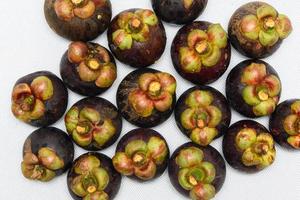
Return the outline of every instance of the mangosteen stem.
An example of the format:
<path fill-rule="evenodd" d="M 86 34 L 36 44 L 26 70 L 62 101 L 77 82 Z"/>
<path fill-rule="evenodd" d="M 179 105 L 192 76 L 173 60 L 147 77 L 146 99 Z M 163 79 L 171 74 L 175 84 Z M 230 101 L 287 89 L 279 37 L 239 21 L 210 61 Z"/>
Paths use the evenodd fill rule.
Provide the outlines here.
<path fill-rule="evenodd" d="M 195 177 L 193 176 L 189 176 L 189 183 L 194 186 L 196 186 L 198 183 Z"/>
<path fill-rule="evenodd" d="M 263 143 L 258 143 L 256 144 L 255 145 L 254 150 L 257 154 L 262 155 L 266 154 L 268 152 L 269 148 L 269 146 L 267 144 Z"/>
<path fill-rule="evenodd" d="M 197 126 L 200 128 L 204 128 L 205 127 L 205 123 L 203 119 L 201 119 L 197 121 Z"/>
<path fill-rule="evenodd" d="M 198 42 L 195 47 L 196 51 L 200 54 L 202 54 L 206 53 L 208 49 L 208 45 L 207 41 L 200 41 L 202 42 Z"/>
<path fill-rule="evenodd" d="M 161 84 L 158 82 L 152 82 L 149 86 L 149 90 L 150 94 L 155 96 L 158 95 L 159 91 L 160 93 L 161 88 Z"/>
<path fill-rule="evenodd" d="M 24 111 L 30 111 L 32 108 L 32 106 L 34 102 L 34 98 L 31 94 L 30 96 L 28 96 L 22 101 L 21 105 L 21 109 Z"/>
<path fill-rule="evenodd" d="M 260 92 L 259 90 L 258 96 L 261 101 L 265 101 L 268 100 L 269 96 L 265 91 L 261 90 Z"/>
<path fill-rule="evenodd" d="M 94 193 L 97 189 L 98 188 L 94 185 L 90 185 L 92 186 L 88 186 L 87 191 L 90 193 Z"/>
<path fill-rule="evenodd" d="M 144 155 L 140 153 L 136 153 L 133 158 L 133 162 L 138 165 L 143 163 L 145 159 L 145 156 Z"/>
<path fill-rule="evenodd" d="M 89 59 L 87 63 L 88 67 L 92 69 L 93 70 L 98 70 L 100 66 L 100 62 L 96 59 L 94 58 L 90 58 L 92 59 Z"/>
<path fill-rule="evenodd" d="M 76 131 L 80 134 L 85 134 L 89 132 L 89 127 L 87 125 L 83 126 L 79 125 L 76 127 Z"/>
<path fill-rule="evenodd" d="M 275 22 L 273 18 L 268 18 L 266 19 L 264 24 L 265 28 L 270 29 L 274 28 L 275 26 Z"/>
<path fill-rule="evenodd" d="M 77 6 L 82 4 L 85 0 L 71 0 L 72 3 Z"/>

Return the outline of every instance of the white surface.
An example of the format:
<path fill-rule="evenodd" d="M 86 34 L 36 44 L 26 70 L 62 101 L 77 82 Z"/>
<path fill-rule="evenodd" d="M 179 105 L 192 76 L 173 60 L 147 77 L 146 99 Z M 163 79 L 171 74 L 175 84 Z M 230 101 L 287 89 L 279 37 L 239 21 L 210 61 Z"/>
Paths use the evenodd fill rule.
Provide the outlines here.
<path fill-rule="evenodd" d="M 59 64 L 61 56 L 66 49 L 69 41 L 63 39 L 50 30 L 44 18 L 43 11 L 43 0 L 32 0 L 20 1 L 2 0 L 0 8 L 0 22 L 1 26 L 0 35 L 0 51 L 1 63 L 0 71 L 1 89 L 0 108 L 1 112 L 0 117 L 1 126 L 0 155 L 1 168 L 0 173 L 0 199 L 23 200 L 49 200 L 58 199 L 71 200 L 66 186 L 66 174 L 57 178 L 51 182 L 45 184 L 26 180 L 22 175 L 20 169 L 23 142 L 30 133 L 36 129 L 18 121 L 13 117 L 10 111 L 10 96 L 13 85 L 18 78 L 38 70 L 49 70 L 59 75 Z M 277 157 L 275 162 L 272 166 L 260 173 L 253 175 L 246 175 L 234 170 L 227 164 L 227 175 L 225 183 L 222 189 L 216 196 L 216 200 L 299 200 L 300 196 L 300 152 L 289 152 L 277 146 Z M 300 45 L 300 1 L 294 0 L 281 1 L 277 0 L 268 0 L 271 4 L 281 12 L 288 14 L 293 23 L 294 32 L 282 45 L 280 49 L 271 57 L 265 60 L 273 66 L 280 75 L 283 85 L 282 100 L 290 98 L 300 97 Z M 166 172 L 162 177 L 146 184 L 137 183 L 123 177 L 122 185 L 116 200 L 134 200 L 185 199 L 172 187 Z M 249 1 L 246 0 L 210 0 L 207 8 L 202 16 L 197 19 L 221 23 L 226 29 L 231 15 L 239 6 Z M 178 76 L 173 68 L 170 56 L 170 45 L 179 27 L 172 26 L 165 24 L 168 37 L 167 47 L 163 56 L 153 67 L 157 69 L 169 72 L 176 76 L 178 83 L 178 96 L 193 85 Z M 180 145 L 189 140 L 178 130 L 172 115 L 163 125 L 153 128 L 162 134 L 167 139 L 172 152 Z M 150 0 L 111 0 L 113 7 L 113 17 L 122 10 L 136 7 L 151 8 Z M 119 82 L 133 69 L 118 62 L 118 78 L 113 87 L 101 96 L 115 103 L 115 95 Z M 245 58 L 233 50 L 231 65 L 226 73 L 216 82 L 211 85 L 224 93 L 226 76 L 233 67 Z M 69 107 L 82 97 L 70 91 Z M 94 40 L 107 47 L 106 33 Z M 122 135 L 135 127 L 124 120 L 124 127 Z M 112 157 L 116 144 L 102 152 Z M 233 111 L 232 123 L 244 118 Z M 221 151 L 221 138 L 213 142 L 213 146 Z M 53 125 L 64 130 L 63 119 Z M 76 157 L 86 152 L 76 146 Z M 267 126 L 267 117 L 257 120 Z"/>

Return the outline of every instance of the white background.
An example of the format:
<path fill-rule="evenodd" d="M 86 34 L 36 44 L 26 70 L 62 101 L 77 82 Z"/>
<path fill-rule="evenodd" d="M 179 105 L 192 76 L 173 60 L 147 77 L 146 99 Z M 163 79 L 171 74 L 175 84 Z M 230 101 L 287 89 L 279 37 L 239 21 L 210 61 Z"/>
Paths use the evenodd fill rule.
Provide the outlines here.
<path fill-rule="evenodd" d="M 40 70 L 48 70 L 58 75 L 60 58 L 70 42 L 55 34 L 48 26 L 43 15 L 43 0 L 29 0 L 23 1 L 1 0 L 0 13 L 0 83 L 1 87 L 0 108 L 1 112 L 0 117 L 1 130 L 0 151 L 0 199 L 23 200 L 71 200 L 67 188 L 65 174 L 48 183 L 42 183 L 25 180 L 22 175 L 20 169 L 20 163 L 22 159 L 22 147 L 25 139 L 35 128 L 18 121 L 13 117 L 10 111 L 10 96 L 13 85 L 17 79 L 27 74 Z M 216 196 L 215 200 L 300 200 L 300 152 L 288 152 L 277 145 L 277 157 L 275 162 L 272 166 L 260 173 L 252 175 L 243 174 L 234 170 L 227 164 L 227 175 L 225 183 L 222 189 Z M 282 101 L 291 98 L 300 98 L 300 12 L 300 1 L 296 0 L 268 0 L 279 12 L 287 14 L 293 22 L 294 30 L 291 36 L 284 42 L 279 50 L 272 56 L 266 59 L 279 73 L 283 84 Z M 151 182 L 143 184 L 137 183 L 123 177 L 122 185 L 116 200 L 132 200 L 185 199 L 171 186 L 167 172 L 161 177 Z M 206 10 L 198 19 L 210 21 L 215 23 L 219 22 L 226 30 L 231 14 L 240 6 L 249 1 L 245 0 L 209 0 Z M 170 44 L 179 27 L 165 24 L 168 40 L 166 49 L 162 57 L 153 67 L 157 69 L 169 72 L 176 76 L 178 83 L 178 96 L 193 85 L 180 77 L 173 68 L 170 56 Z M 189 140 L 180 132 L 175 123 L 173 115 L 168 121 L 154 129 L 160 132 L 167 139 L 172 153 L 180 145 Z M 151 8 L 150 0 L 111 0 L 113 7 L 113 17 L 122 10 L 136 7 Z M 115 104 L 115 94 L 120 81 L 133 69 L 118 62 L 118 78 L 111 89 L 101 96 L 106 98 Z M 211 85 L 224 93 L 226 76 L 233 67 L 246 58 L 233 51 L 232 60 L 228 71 L 216 82 Z M 69 107 L 82 97 L 70 91 Z M 107 47 L 106 33 L 98 37 L 95 41 Z M 135 127 L 124 121 L 123 135 Z M 116 144 L 102 152 L 112 157 Z M 233 111 L 232 123 L 244 118 Z M 221 151 L 221 138 L 211 144 Z M 76 157 L 86 152 L 76 146 L 75 153 Z M 54 126 L 65 130 L 62 118 Z M 267 126 L 267 118 L 257 120 Z"/>

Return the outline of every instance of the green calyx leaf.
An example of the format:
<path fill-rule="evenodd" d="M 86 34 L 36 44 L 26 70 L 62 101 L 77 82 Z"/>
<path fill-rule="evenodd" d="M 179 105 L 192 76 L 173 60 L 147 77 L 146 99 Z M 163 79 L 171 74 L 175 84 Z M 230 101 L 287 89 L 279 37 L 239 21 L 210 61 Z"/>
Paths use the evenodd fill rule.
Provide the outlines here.
<path fill-rule="evenodd" d="M 179 54 L 181 66 L 183 70 L 189 73 L 196 73 L 201 71 L 201 59 L 199 55 L 193 50 L 192 50 L 187 47 L 181 47 L 179 51 Z"/>
<path fill-rule="evenodd" d="M 122 50 L 126 50 L 131 49 L 133 42 L 132 36 L 129 34 L 124 31 L 126 30 L 120 29 L 119 29 L 113 33 L 112 36 L 113 43 L 119 48 Z"/>
<path fill-rule="evenodd" d="M 188 147 L 188 148 L 181 150 L 177 157 L 176 156 L 176 161 L 177 165 L 181 168 L 185 168 L 190 167 L 196 165 L 200 165 L 204 157 L 203 151 L 201 149 L 194 147 Z"/>
<path fill-rule="evenodd" d="M 218 135 L 218 132 L 216 128 L 214 128 L 204 127 L 203 129 L 199 128 L 195 128 L 192 132 L 190 136 L 191 140 L 196 143 L 202 146 L 206 146 L 210 144 L 214 138 Z"/>
<path fill-rule="evenodd" d="M 259 104 L 253 107 L 253 111 L 256 116 L 265 116 L 269 115 L 273 113 L 275 109 L 277 104 L 274 99 L 270 98 L 268 99 L 269 100 L 263 101 Z"/>
<path fill-rule="evenodd" d="M 131 159 L 123 152 L 117 152 L 112 159 L 112 164 L 113 162 L 114 167 L 117 171 L 123 175 L 128 176 L 132 175 L 134 172 L 133 163 Z"/>
<path fill-rule="evenodd" d="M 284 39 L 288 37 L 291 33 L 293 29 L 292 26 L 292 24 L 290 20 L 286 15 L 280 14 L 279 15 L 276 22 L 275 28 L 280 38 L 280 39 Z"/>
<path fill-rule="evenodd" d="M 81 158 L 77 162 L 74 168 L 75 173 L 80 174 L 85 174 L 92 171 L 95 167 L 96 168 L 100 167 L 100 161 L 96 156 L 90 155 L 88 155 Z"/>
<path fill-rule="evenodd" d="M 259 36 L 260 29 L 259 22 L 256 16 L 254 15 L 246 15 L 241 21 L 240 27 L 241 25 L 241 30 L 244 36 L 247 38 L 251 40 L 257 40 Z"/>
<path fill-rule="evenodd" d="M 72 133 L 75 129 L 77 126 L 79 119 L 79 109 L 76 107 L 72 107 L 67 113 L 65 117 L 65 125 L 68 132 L 68 133 Z"/>
<path fill-rule="evenodd" d="M 94 130 L 93 133 L 93 137 L 94 139 L 100 147 L 101 147 L 107 143 L 115 134 L 116 132 L 116 127 L 115 129 L 114 125 L 111 120 L 105 120 L 103 124 L 104 125 L 102 125 Z"/>
<path fill-rule="evenodd" d="M 152 159 L 154 160 L 157 165 L 162 164 L 167 158 L 168 151 L 167 146 L 165 142 L 165 141 L 158 137 L 151 137 L 148 142 L 147 144 L 148 154 L 150 154 Z"/>
<path fill-rule="evenodd" d="M 105 190 L 105 189 L 109 183 L 109 175 L 105 169 L 103 168 L 98 168 L 100 167 L 92 169 L 92 173 L 96 179 L 97 181 L 98 187 L 98 191 L 102 191 Z"/>
<path fill-rule="evenodd" d="M 212 50 L 210 54 L 208 55 L 203 56 L 202 59 L 202 64 L 207 67 L 211 67 L 216 65 L 219 62 L 222 55 L 220 48 L 218 46 L 214 45 L 212 48 Z"/>
<path fill-rule="evenodd" d="M 37 77 L 32 81 L 31 86 L 32 91 L 35 97 L 43 101 L 49 100 L 53 96 L 54 92 L 52 81 L 47 77 L 45 76 L 40 76 L 38 77 Z"/>
<path fill-rule="evenodd" d="M 186 105 L 192 108 L 194 107 L 203 106 L 205 107 L 210 105 L 213 102 L 214 98 L 210 92 L 208 91 L 200 90 L 196 90 L 189 94 L 189 95 L 185 101 Z"/>
<path fill-rule="evenodd" d="M 209 184 L 198 184 L 197 186 L 193 188 L 190 192 L 190 198 L 193 200 L 200 200 L 198 199 L 205 200 L 209 200 L 214 198 L 216 193 L 216 191 L 213 185 Z"/>
<path fill-rule="evenodd" d="M 90 122 L 95 124 L 99 123 L 99 122 L 101 119 L 100 113 L 96 110 L 92 108 L 85 107 L 80 111 L 79 118 L 82 120 L 86 120 L 90 121 Z"/>
<path fill-rule="evenodd" d="M 53 150 L 49 148 L 46 147 L 39 149 L 38 153 L 38 157 L 43 166 L 50 170 L 56 170 L 60 169 L 64 167 L 64 160 L 59 157 L 54 150 Z"/>
<path fill-rule="evenodd" d="M 271 30 L 264 31 L 260 31 L 259 35 L 259 39 L 260 43 L 264 46 L 272 46 L 277 43 L 278 39 L 279 41 L 279 36 L 276 30 L 274 29 L 269 29 Z"/>
<path fill-rule="evenodd" d="M 240 131 L 237 135 L 235 139 L 235 143 L 238 148 L 239 149 L 243 151 L 250 147 L 252 147 L 250 146 L 256 142 L 256 137 L 257 133 L 256 133 L 255 129 L 247 128 L 245 128 L 241 130 Z"/>
<path fill-rule="evenodd" d="M 147 148 L 147 144 L 142 140 L 134 140 L 130 142 L 126 145 L 125 150 L 126 156 L 127 154 L 130 158 L 131 157 L 137 152 L 142 152 L 146 153 L 148 149 Z"/>
<path fill-rule="evenodd" d="M 277 18 L 278 13 L 277 12 L 275 8 L 269 5 L 264 5 L 260 7 L 257 10 L 257 16 L 259 20 L 260 18 L 260 20 L 264 18 L 269 17 Z"/>
<path fill-rule="evenodd" d="M 227 35 L 226 31 L 224 30 L 220 24 L 213 24 L 209 26 L 207 33 L 209 40 L 211 43 L 221 49 L 226 47 L 228 42 Z"/>

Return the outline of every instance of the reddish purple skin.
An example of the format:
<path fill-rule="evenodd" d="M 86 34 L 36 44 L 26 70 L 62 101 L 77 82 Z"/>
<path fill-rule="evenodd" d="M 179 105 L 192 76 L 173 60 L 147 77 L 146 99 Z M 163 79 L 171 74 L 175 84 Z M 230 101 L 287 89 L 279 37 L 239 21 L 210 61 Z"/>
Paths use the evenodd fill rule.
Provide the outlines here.
<path fill-rule="evenodd" d="M 168 165 L 170 155 L 170 151 L 166 140 L 165 139 L 161 134 L 156 131 L 152 129 L 139 128 L 131 131 L 130 131 L 121 138 L 116 148 L 116 153 L 119 152 L 125 152 L 125 148 L 127 145 L 129 143 L 134 140 L 142 140 L 147 143 L 151 137 L 156 136 L 154 137 L 158 137 L 165 141 L 166 146 L 167 144 L 168 153 L 163 163 L 159 165 L 155 165 L 157 166 L 157 170 L 155 176 L 150 180 L 143 180 L 134 175 L 128 176 L 127 177 L 139 182 L 148 182 L 159 177 L 163 174 L 166 169 Z"/>
<path fill-rule="evenodd" d="M 178 32 L 175 37 L 172 43 L 171 50 L 171 55 L 173 64 L 177 72 L 185 79 L 197 85 L 209 84 L 215 81 L 221 77 L 225 72 L 230 64 L 231 56 L 231 47 L 229 41 L 225 48 L 221 49 L 221 53 L 222 55 L 219 61 L 215 66 L 209 67 L 202 66 L 201 71 L 196 73 L 189 73 L 184 71 L 180 63 L 179 54 L 180 47 L 188 46 L 187 41 L 187 37 L 190 31 L 194 29 L 198 29 L 206 31 L 212 23 L 204 21 L 196 21 L 182 27 Z"/>
<path fill-rule="evenodd" d="M 67 183 L 69 192 L 74 200 L 80 200 L 84 199 L 78 196 L 72 191 L 71 186 L 72 180 L 79 175 L 74 172 L 74 168 L 76 164 L 79 160 L 81 158 L 84 156 L 93 155 L 91 156 L 95 156 L 100 160 L 101 166 L 99 166 L 103 168 L 108 172 L 109 176 L 109 183 L 104 191 L 104 192 L 108 194 L 109 198 L 111 200 L 115 198 L 120 188 L 122 179 L 122 176 L 114 169 L 111 158 L 101 153 L 93 152 L 88 152 L 78 157 L 73 163 L 71 168 L 68 173 L 67 178 Z"/>
<path fill-rule="evenodd" d="M 228 33 L 231 43 L 233 46 L 237 51 L 245 56 L 258 59 L 265 58 L 272 55 L 281 45 L 282 41 L 280 38 L 273 46 L 265 47 L 261 46 L 260 43 L 257 41 L 247 40 L 246 46 L 245 44 L 241 44 L 238 38 L 235 33 L 236 32 L 241 32 L 239 31 L 241 30 L 236 27 L 240 27 L 239 24 L 243 17 L 247 15 L 252 14 L 256 15 L 256 10 L 261 6 L 267 4 L 262 2 L 257 1 L 255 2 L 251 2 L 247 4 L 244 5 L 237 10 L 235 12 L 231 18 L 229 24 L 228 29 Z M 259 46 L 262 48 L 256 48 Z"/>
<path fill-rule="evenodd" d="M 242 162 L 242 158 L 243 152 L 239 151 L 236 146 L 235 141 L 235 139 L 237 135 L 240 131 L 241 130 L 245 128 L 250 128 L 254 129 L 258 133 L 270 133 L 264 126 L 255 121 L 251 120 L 243 120 L 237 122 L 230 126 L 227 132 L 224 136 L 222 145 L 224 157 L 231 167 L 245 173 L 256 173 L 262 170 L 263 169 L 259 169 L 255 166 L 249 166 L 251 167 L 245 166 Z"/>
<path fill-rule="evenodd" d="M 204 154 L 204 160 L 213 164 L 216 170 L 216 176 L 212 184 L 215 188 L 216 189 L 216 193 L 220 191 L 225 181 L 226 175 L 226 167 L 225 162 L 223 158 L 219 152 L 214 148 L 211 146 L 202 147 L 198 145 L 191 142 L 184 144 L 176 149 L 170 159 L 168 169 L 169 177 L 172 184 L 179 193 L 187 197 L 189 197 L 189 191 L 182 188 L 178 181 L 178 174 L 180 170 L 179 166 L 176 163 L 176 158 L 179 154 L 181 150 L 190 147 L 194 147 L 198 148 L 202 150 Z"/>
<path fill-rule="evenodd" d="M 181 95 L 176 104 L 175 111 L 175 117 L 177 125 L 183 134 L 184 133 L 189 138 L 192 131 L 193 130 L 188 130 L 183 127 L 181 123 L 181 116 L 184 111 L 188 108 L 189 108 L 185 103 L 187 97 L 193 92 L 197 90 L 201 90 L 210 91 L 213 96 L 213 101 L 211 105 L 215 106 L 221 110 L 222 116 L 221 122 L 219 124 L 216 128 L 218 131 L 218 135 L 213 139 L 216 139 L 222 136 L 227 130 L 230 124 L 231 118 L 231 112 L 228 101 L 227 100 L 222 93 L 221 93 L 217 90 L 209 86 L 196 86 L 189 89 Z"/>
<path fill-rule="evenodd" d="M 96 7 L 95 13 L 89 18 L 84 20 L 79 18 L 75 16 L 72 20 L 68 21 L 63 20 L 58 17 L 54 9 L 54 4 L 56 0 L 45 0 L 44 9 L 44 14 L 47 22 L 51 29 L 59 35 L 69 40 L 74 41 L 88 41 L 92 40 L 96 38 L 106 30 L 111 20 L 112 15 L 112 11 L 111 4 L 110 0 L 106 0 L 106 5 L 102 7 Z M 98 19 L 97 15 L 101 15 L 101 20 Z"/>
<path fill-rule="evenodd" d="M 44 127 L 46 128 L 41 128 L 36 130 L 29 135 L 25 141 L 23 147 L 23 156 L 25 155 L 25 151 L 26 153 L 30 147 L 31 148 L 32 153 L 36 155 L 38 154 L 38 152 L 41 148 L 46 147 L 50 148 L 55 151 L 58 156 L 64 161 L 64 165 L 62 169 L 54 170 L 54 171 L 57 177 L 58 176 L 62 174 L 68 170 L 71 166 L 73 161 L 74 155 L 74 147 L 72 141 L 65 132 L 61 130 L 54 127 Z"/>
<path fill-rule="evenodd" d="M 129 122 L 139 127 L 146 128 L 148 128 L 156 126 L 162 123 L 168 119 L 171 115 L 174 109 L 176 102 L 176 93 L 174 93 L 173 98 L 173 103 L 169 110 L 162 112 L 157 111 L 154 107 L 154 109 L 151 116 L 147 117 L 142 117 L 136 114 L 136 113 L 131 106 L 128 101 L 128 96 L 131 91 L 136 89 L 139 87 L 138 84 L 138 77 L 145 73 L 157 73 L 160 71 L 149 68 L 142 68 L 144 69 L 139 69 L 132 72 L 125 77 L 120 84 L 117 93 L 116 97 L 117 103 L 118 108 L 124 118 Z"/>
<path fill-rule="evenodd" d="M 138 42 L 134 40 L 131 49 L 122 50 L 117 47 L 113 42 L 112 38 L 112 34 L 119 28 L 117 21 L 119 15 L 113 18 L 108 29 L 107 35 L 110 49 L 116 58 L 123 63 L 132 67 L 137 68 L 143 68 L 151 65 L 155 63 L 162 55 L 165 49 L 167 39 L 164 27 L 161 21 L 159 19 L 157 25 L 153 26 L 148 26 L 150 31 L 148 40 L 144 42 Z M 138 9 L 130 9 L 122 12 L 134 12 Z"/>
<path fill-rule="evenodd" d="M 271 116 L 269 122 L 269 127 L 270 131 L 274 138 L 277 143 L 283 147 L 289 150 L 300 150 L 291 146 L 287 141 L 290 135 L 285 131 L 283 124 L 286 117 L 292 114 L 291 110 L 291 106 L 295 101 L 299 101 L 300 99 L 289 99 L 291 100 L 287 100 L 279 104 L 274 112 Z"/>
<path fill-rule="evenodd" d="M 86 146 L 81 146 L 73 140 L 77 145 L 86 150 L 91 151 L 97 151 L 102 150 L 109 147 L 116 142 L 119 137 L 122 130 L 122 118 L 118 110 L 112 103 L 105 99 L 100 97 L 89 97 L 81 100 L 74 104 L 72 107 L 78 107 L 79 111 L 85 107 L 91 108 L 97 110 L 100 114 L 100 116 L 104 118 L 111 119 L 113 124 L 116 129 L 116 132 L 114 136 L 102 146 L 100 147 L 94 140 L 90 145 Z"/>
<path fill-rule="evenodd" d="M 206 7 L 208 0 L 194 0 L 194 1 L 189 9 L 186 9 L 183 4 L 183 0 L 151 0 L 152 4 L 152 6 L 157 15 L 158 16 L 164 21 L 175 24 L 184 24 L 189 23 L 193 21 L 202 14 L 202 13 Z"/>
<path fill-rule="evenodd" d="M 60 73 L 63 80 L 67 87 L 76 93 L 86 96 L 96 96 L 103 93 L 108 90 L 111 86 L 106 88 L 102 88 L 98 87 L 95 83 L 95 81 L 89 82 L 83 81 L 81 80 L 77 70 L 78 64 L 71 63 L 68 58 L 68 51 L 66 51 L 62 57 L 61 59 L 60 66 Z M 106 50 L 110 57 L 111 62 L 116 66 L 115 60 L 113 56 L 109 50 L 104 47 L 100 45 L 100 46 Z M 88 42 L 87 45 L 95 47 L 95 46 L 99 44 Z"/>
<path fill-rule="evenodd" d="M 246 117 L 253 118 L 260 118 L 254 114 L 252 106 L 247 104 L 244 100 L 242 94 L 243 89 L 246 85 L 242 83 L 241 82 L 241 76 L 242 74 L 244 69 L 252 63 L 256 63 L 263 64 L 266 66 L 266 70 L 268 75 L 272 74 L 274 75 L 280 80 L 279 76 L 273 67 L 267 63 L 261 60 L 245 60 L 232 69 L 227 78 L 226 83 L 226 96 L 232 108 L 242 115 Z M 281 91 L 278 96 L 280 100 L 281 93 Z"/>
<path fill-rule="evenodd" d="M 15 86 L 22 83 L 26 83 L 26 84 L 30 85 L 34 79 L 40 76 L 45 76 L 51 80 L 52 81 L 53 89 L 53 95 L 49 100 L 45 101 L 44 100 L 45 107 L 45 111 L 44 115 L 40 118 L 36 120 L 31 120 L 31 121 L 27 123 L 29 124 L 36 127 L 45 127 L 50 125 L 54 123 L 60 119 L 64 114 L 67 108 L 68 102 L 68 93 L 67 89 L 63 83 L 64 82 L 60 79 L 54 74 L 48 71 L 37 71 L 39 72 L 32 73 L 25 76 L 17 80 L 15 84 Z"/>

